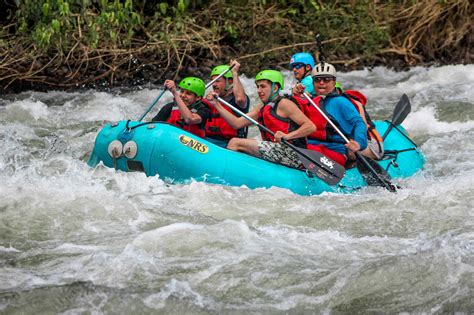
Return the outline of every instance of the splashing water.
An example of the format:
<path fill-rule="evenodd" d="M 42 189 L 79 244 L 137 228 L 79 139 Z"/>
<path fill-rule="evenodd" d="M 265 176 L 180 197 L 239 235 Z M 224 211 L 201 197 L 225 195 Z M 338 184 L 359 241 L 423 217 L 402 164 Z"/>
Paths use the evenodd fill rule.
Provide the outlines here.
<path fill-rule="evenodd" d="M 411 99 L 412 111 L 403 124 L 421 147 L 427 159 L 426 170 L 403 183 L 403 188 L 396 195 L 372 186 L 352 195 L 325 194 L 305 198 L 279 188 L 250 190 L 245 187 L 227 187 L 195 182 L 188 185 L 168 185 L 157 177 L 146 178 L 142 173 L 124 173 L 101 167 L 91 169 L 85 164 L 98 131 L 106 122 L 127 119 L 138 119 L 161 90 L 152 86 L 136 92 L 26 92 L 0 98 L 0 141 L 3 153 L 0 157 L 0 313 L 191 313 L 254 312 L 379 313 L 420 312 L 427 313 L 469 312 L 474 309 L 474 163 L 471 158 L 474 154 L 474 64 L 431 68 L 416 67 L 407 72 L 394 72 L 383 67 L 340 74 L 338 79 L 344 87 L 362 90 L 369 99 L 368 109 L 374 119 L 389 119 L 401 94 L 406 93 Z M 243 76 L 243 84 L 253 102 L 258 101 L 253 80 Z M 290 73 L 285 72 L 288 87 L 294 83 Z M 172 99 L 166 92 L 159 107 Z M 255 128 L 250 135 L 257 136 Z"/>

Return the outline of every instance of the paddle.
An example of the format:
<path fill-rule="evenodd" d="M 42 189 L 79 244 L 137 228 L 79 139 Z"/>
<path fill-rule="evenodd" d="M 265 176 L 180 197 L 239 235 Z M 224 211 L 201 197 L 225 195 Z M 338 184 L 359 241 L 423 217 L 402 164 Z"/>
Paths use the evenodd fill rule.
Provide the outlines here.
<path fill-rule="evenodd" d="M 389 126 L 382 137 L 383 141 L 385 139 L 394 126 L 400 125 L 411 111 L 411 105 L 407 95 L 405 94 L 404 93 L 394 109 L 393 116 L 392 114 L 392 119 Z"/>
<path fill-rule="evenodd" d="M 166 91 L 167 89 L 165 88 L 158 96 L 149 107 L 145 112 L 139 119 L 138 122 L 141 122 L 142 120 L 156 104 Z M 234 65 L 231 66 L 205 85 L 205 89 L 209 88 L 214 82 L 218 80 L 234 67 Z"/>
<path fill-rule="evenodd" d="M 166 87 L 158 96 L 149 107 L 145 112 L 139 119 L 138 122 L 141 122 L 142 120 L 148 113 L 156 104 L 159 100 L 164 94 L 167 90 Z"/>
<path fill-rule="evenodd" d="M 371 159 L 366 157 L 362 155 L 358 152 L 355 152 L 356 157 L 358 162 L 356 166 L 366 182 L 370 186 L 383 186 L 388 190 L 392 192 L 396 192 L 396 188 L 390 181 L 390 177 L 388 173 L 377 163 Z M 303 95 L 319 112 L 328 122 L 344 140 L 346 143 L 350 143 L 348 139 L 337 127 L 321 109 L 316 105 L 307 92 L 304 92 Z"/>
<path fill-rule="evenodd" d="M 319 152 L 308 150 L 294 146 L 294 145 L 282 138 L 282 142 L 294 150 L 297 154 L 304 167 L 328 184 L 333 185 L 337 184 L 343 177 L 345 173 L 345 168 L 339 164 L 333 161 Z M 215 96 L 217 100 L 245 118 L 260 128 L 273 135 L 273 132 L 250 117 L 218 96 Z"/>
<path fill-rule="evenodd" d="M 325 61 L 325 57 L 323 53 L 322 46 L 321 38 L 320 34 L 317 34 L 316 37 L 317 49 L 318 47 L 319 54 L 318 58 L 320 63 L 324 63 Z"/>

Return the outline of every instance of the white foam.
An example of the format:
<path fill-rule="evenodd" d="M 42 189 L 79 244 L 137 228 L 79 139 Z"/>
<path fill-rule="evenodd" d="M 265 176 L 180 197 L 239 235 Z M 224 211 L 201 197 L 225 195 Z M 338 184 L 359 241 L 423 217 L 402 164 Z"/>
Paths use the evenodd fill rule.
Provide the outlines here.
<path fill-rule="evenodd" d="M 18 250 L 10 245 L 9 247 L 0 246 L 0 252 L 9 253 L 19 253 L 22 251 Z"/>
<path fill-rule="evenodd" d="M 40 101 L 36 101 L 29 99 L 25 99 L 27 100 L 16 101 L 7 105 L 6 110 L 7 119 L 11 121 L 15 121 L 24 122 L 31 120 L 48 119 L 50 115 L 50 112 L 47 105 Z"/>
<path fill-rule="evenodd" d="M 432 107 L 423 107 L 416 111 L 411 113 L 404 121 L 403 126 L 407 129 L 412 133 L 416 135 L 423 134 L 428 134 L 433 135 L 453 132 L 454 131 L 465 131 L 470 130 L 474 128 L 474 121 L 472 120 L 465 122 L 447 122 L 439 121 L 436 117 L 436 110 Z"/>

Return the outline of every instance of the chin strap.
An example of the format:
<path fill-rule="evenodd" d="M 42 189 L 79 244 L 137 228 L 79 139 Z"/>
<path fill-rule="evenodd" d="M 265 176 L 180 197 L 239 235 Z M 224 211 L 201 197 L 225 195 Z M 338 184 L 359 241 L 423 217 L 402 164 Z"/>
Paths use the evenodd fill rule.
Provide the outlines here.
<path fill-rule="evenodd" d="M 269 96 L 267 103 L 272 102 L 275 98 L 275 97 L 279 96 L 280 89 L 278 89 L 275 93 Z M 272 94 L 274 89 L 275 84 L 276 83 L 272 82 L 271 88 Z"/>

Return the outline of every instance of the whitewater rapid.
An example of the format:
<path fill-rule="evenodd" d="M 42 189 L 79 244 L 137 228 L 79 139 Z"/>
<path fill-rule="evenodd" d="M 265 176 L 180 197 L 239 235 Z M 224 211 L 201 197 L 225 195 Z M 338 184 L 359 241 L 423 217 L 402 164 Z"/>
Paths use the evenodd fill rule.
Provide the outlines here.
<path fill-rule="evenodd" d="M 277 188 L 251 190 L 245 187 L 228 187 L 195 182 L 188 185 L 169 185 L 157 177 L 146 177 L 142 174 L 118 172 L 101 166 L 89 168 L 86 163 L 98 131 L 105 123 L 127 119 L 138 119 L 161 91 L 161 87 L 145 86 L 138 91 L 118 90 L 107 92 L 88 90 L 72 92 L 28 92 L 0 96 L 0 145 L 0 313 L 239 313 L 243 312 L 390 313 L 406 312 L 427 313 L 472 312 L 474 308 L 474 146 L 474 64 L 438 67 L 417 67 L 405 72 L 397 72 L 381 67 L 339 74 L 338 81 L 346 88 L 358 89 L 369 98 L 368 109 L 374 119 L 390 119 L 395 105 L 404 92 L 411 99 L 412 111 L 403 124 L 426 156 L 426 169 L 403 182 L 397 195 L 373 186 L 351 195 L 329 194 L 305 197 Z M 257 99 L 253 79 L 243 76 L 242 81 L 254 104 Z M 158 106 L 149 114 L 148 119 L 172 98 L 166 92 Z M 290 73 L 286 72 L 286 90 L 294 83 Z M 254 128 L 249 136 L 258 136 Z"/>

